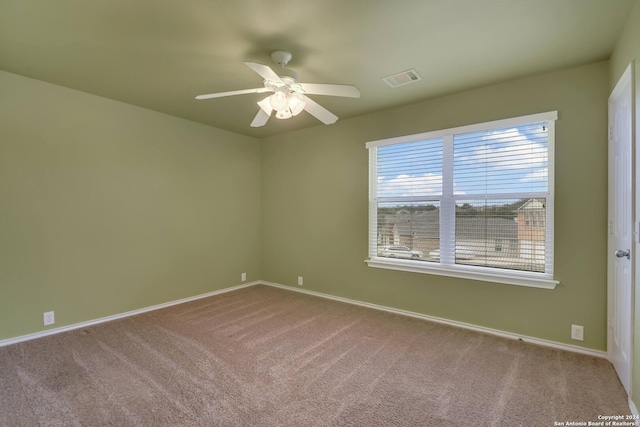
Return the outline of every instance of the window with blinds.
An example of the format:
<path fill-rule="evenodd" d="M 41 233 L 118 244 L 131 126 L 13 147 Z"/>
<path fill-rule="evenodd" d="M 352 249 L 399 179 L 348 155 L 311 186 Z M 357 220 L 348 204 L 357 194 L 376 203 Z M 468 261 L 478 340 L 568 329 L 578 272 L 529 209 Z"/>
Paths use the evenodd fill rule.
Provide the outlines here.
<path fill-rule="evenodd" d="M 553 152 L 556 111 L 522 117 L 366 143 L 370 153 L 370 201 L 369 266 L 449 275 L 544 287 L 556 286 L 553 277 Z"/>

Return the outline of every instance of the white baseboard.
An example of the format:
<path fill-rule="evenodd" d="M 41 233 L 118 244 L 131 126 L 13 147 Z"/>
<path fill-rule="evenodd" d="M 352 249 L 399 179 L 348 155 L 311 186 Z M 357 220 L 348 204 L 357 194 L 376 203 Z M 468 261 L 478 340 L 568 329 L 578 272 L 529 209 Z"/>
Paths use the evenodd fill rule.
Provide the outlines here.
<path fill-rule="evenodd" d="M 160 309 L 212 296 L 233 291 L 239 289 L 263 283 L 260 280 L 248 283 L 239 285 L 194 296 L 168 302 L 127 312 L 105 317 L 61 327 L 51 329 L 10 339 L 0 340 L 0 347 L 6 346 L 47 336 L 106 322 L 136 315 L 151 311 Z"/>
<path fill-rule="evenodd" d="M 394 308 L 331 295 L 271 282 L 262 281 L 261 283 L 270 286 L 333 300 L 384 311 L 449 325 L 502 337 L 510 339 L 517 340 L 539 345 L 588 355 L 607 359 L 608 357 L 606 352 L 538 338 L 516 334 L 499 330 L 447 319 Z"/>

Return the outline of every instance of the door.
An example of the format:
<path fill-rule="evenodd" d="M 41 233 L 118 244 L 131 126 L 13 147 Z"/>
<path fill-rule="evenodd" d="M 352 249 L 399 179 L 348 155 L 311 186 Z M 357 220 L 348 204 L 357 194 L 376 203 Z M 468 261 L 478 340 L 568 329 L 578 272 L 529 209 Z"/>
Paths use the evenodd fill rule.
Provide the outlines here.
<path fill-rule="evenodd" d="M 630 64 L 613 91 L 609 99 L 609 203 L 608 274 L 608 355 L 627 393 L 631 392 L 631 354 L 633 311 L 633 256 L 631 252 L 633 241 L 632 196 L 633 187 L 632 182 L 632 67 Z"/>

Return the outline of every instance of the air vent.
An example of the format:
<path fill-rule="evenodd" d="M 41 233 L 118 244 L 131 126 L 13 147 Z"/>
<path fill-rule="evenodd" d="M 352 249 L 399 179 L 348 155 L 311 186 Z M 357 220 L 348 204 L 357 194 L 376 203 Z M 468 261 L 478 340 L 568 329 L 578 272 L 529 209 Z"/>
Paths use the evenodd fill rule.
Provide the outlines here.
<path fill-rule="evenodd" d="M 412 69 L 388 76 L 382 78 L 383 81 L 388 84 L 392 88 L 416 82 L 422 80 L 422 78 L 415 69 Z"/>

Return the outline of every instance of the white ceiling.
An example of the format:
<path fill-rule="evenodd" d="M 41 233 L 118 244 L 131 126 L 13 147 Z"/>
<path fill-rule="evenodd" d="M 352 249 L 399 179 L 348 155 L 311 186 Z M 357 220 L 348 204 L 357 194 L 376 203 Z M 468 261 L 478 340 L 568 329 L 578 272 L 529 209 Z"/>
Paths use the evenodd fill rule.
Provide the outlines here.
<path fill-rule="evenodd" d="M 297 70 L 303 82 L 355 84 L 362 92 L 361 99 L 310 96 L 343 119 L 432 97 L 556 69 L 608 59 L 635 0 L 55 0 L 0 0 L 0 69 L 248 135 L 262 137 L 322 124 L 306 113 L 287 120 L 271 119 L 265 127 L 252 129 L 249 125 L 259 108 L 255 103 L 266 95 L 258 93 L 196 102 L 197 94 L 261 87 L 261 78 L 242 63 L 247 60 L 272 65 L 269 55 L 274 49 L 290 50 L 294 56 L 288 67 Z M 391 89 L 380 78 L 412 68 L 417 70 L 423 81 Z"/>

